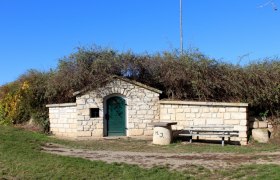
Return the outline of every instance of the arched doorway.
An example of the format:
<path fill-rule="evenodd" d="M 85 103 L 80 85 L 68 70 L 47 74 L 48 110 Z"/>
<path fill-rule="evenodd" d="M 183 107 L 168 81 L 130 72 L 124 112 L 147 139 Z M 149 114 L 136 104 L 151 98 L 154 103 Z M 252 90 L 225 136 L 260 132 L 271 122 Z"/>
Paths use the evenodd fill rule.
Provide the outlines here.
<path fill-rule="evenodd" d="M 115 96 L 108 99 L 107 100 L 107 113 L 106 117 L 107 121 L 107 135 L 110 136 L 125 136 L 126 134 L 126 111 L 125 100 L 121 97 Z"/>

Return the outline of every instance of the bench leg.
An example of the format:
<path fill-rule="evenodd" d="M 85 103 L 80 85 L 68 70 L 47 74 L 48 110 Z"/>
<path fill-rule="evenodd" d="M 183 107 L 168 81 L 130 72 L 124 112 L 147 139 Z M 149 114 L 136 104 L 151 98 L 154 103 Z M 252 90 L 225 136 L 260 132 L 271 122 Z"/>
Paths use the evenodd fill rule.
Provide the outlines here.
<path fill-rule="evenodd" d="M 192 143 L 192 136 L 190 136 L 190 138 L 189 142 Z"/>
<path fill-rule="evenodd" d="M 222 146 L 224 146 L 224 137 L 222 137 Z"/>

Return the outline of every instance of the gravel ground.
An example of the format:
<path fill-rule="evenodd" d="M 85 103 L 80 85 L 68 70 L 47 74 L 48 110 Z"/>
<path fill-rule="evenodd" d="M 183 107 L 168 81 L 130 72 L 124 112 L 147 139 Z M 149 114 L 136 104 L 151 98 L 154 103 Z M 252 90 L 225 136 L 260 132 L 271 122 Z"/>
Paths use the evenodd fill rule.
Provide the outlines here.
<path fill-rule="evenodd" d="M 42 146 L 42 151 L 45 152 L 59 155 L 66 156 L 78 157 L 91 160 L 98 160 L 103 161 L 109 163 L 122 163 L 138 165 L 145 168 L 150 168 L 156 166 L 165 166 L 171 168 L 169 169 L 183 170 L 187 169 L 190 165 L 202 166 L 206 168 L 211 170 L 220 169 L 225 169 L 237 166 L 244 164 L 276 164 L 280 165 L 280 152 L 272 152 L 249 154 L 222 153 L 181 153 L 177 154 L 169 153 L 158 153 L 136 152 L 114 151 L 94 151 L 83 149 L 75 149 L 67 147 L 61 145 L 48 143 Z"/>

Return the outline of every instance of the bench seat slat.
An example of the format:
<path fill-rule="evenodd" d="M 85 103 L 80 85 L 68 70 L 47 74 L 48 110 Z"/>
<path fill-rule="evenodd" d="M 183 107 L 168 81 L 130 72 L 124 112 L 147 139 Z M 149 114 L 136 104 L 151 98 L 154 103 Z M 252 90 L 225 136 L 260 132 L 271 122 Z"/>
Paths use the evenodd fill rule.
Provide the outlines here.
<path fill-rule="evenodd" d="M 224 137 L 238 137 L 238 134 L 229 134 L 231 135 L 225 134 L 179 134 L 179 136 L 209 136 Z"/>
<path fill-rule="evenodd" d="M 221 126 L 215 125 L 208 125 L 210 126 L 206 125 L 208 126 L 203 125 L 199 126 L 200 125 L 196 126 L 191 126 L 188 128 L 234 128 L 234 126 L 226 125 L 219 125 Z"/>
<path fill-rule="evenodd" d="M 199 132 L 218 132 L 233 133 L 237 133 L 240 131 L 230 130 L 216 130 L 202 129 L 184 129 L 184 131 L 188 131 Z"/>

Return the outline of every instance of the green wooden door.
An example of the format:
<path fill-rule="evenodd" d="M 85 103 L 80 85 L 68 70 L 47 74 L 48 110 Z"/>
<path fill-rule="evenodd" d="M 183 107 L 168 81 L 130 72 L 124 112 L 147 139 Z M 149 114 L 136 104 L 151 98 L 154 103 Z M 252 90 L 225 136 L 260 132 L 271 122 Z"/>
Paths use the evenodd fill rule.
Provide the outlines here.
<path fill-rule="evenodd" d="M 123 98 L 119 97 L 112 97 L 107 100 L 107 110 L 108 116 L 107 121 L 108 119 L 107 128 L 108 136 L 124 136 L 126 135 L 125 126 L 126 113 L 125 108 L 125 101 Z"/>

